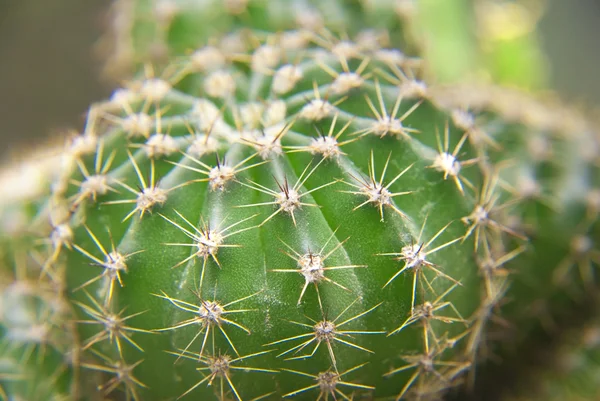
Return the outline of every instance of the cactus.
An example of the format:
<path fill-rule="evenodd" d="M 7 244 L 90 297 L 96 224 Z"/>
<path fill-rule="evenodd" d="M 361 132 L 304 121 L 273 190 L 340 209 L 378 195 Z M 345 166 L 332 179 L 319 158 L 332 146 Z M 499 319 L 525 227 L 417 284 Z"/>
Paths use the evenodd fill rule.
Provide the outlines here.
<path fill-rule="evenodd" d="M 495 86 L 435 86 L 421 78 L 422 59 L 398 51 L 403 24 L 382 4 L 368 10 L 366 21 L 386 34 L 366 30 L 350 2 L 327 1 L 321 6 L 343 11 L 327 22 L 314 10 L 300 25 L 290 17 L 298 3 L 228 1 L 209 9 L 182 2 L 180 8 L 158 8 L 167 15 L 155 25 L 144 18 L 150 3 L 141 1 L 132 8 L 133 19 L 128 59 L 144 64 L 136 76 L 108 100 L 90 106 L 85 129 L 56 154 L 35 157 L 22 171 L 2 179 L 1 304 L 0 395 L 9 400 L 131 399 L 136 400 L 383 399 L 439 399 L 451 388 L 473 378 L 476 367 L 492 347 L 489 324 L 501 316 L 530 331 L 539 320 L 523 313 L 523 306 L 542 302 L 549 310 L 574 303 L 571 299 L 594 288 L 598 256 L 598 136 L 592 125 L 573 111 Z M 168 63 L 145 63 L 158 31 Z"/>
<path fill-rule="evenodd" d="M 598 380 L 599 334 L 597 302 L 592 300 L 589 304 L 589 309 L 576 319 L 570 323 L 570 327 L 559 332 L 547 341 L 547 347 L 535 350 L 535 358 L 543 363 L 536 367 L 531 365 L 525 369 L 520 368 L 521 373 L 525 376 L 525 381 L 518 386 L 505 390 L 499 399 L 507 401 L 528 400 L 557 400 L 561 399 L 576 400 L 591 400 L 597 398 Z"/>

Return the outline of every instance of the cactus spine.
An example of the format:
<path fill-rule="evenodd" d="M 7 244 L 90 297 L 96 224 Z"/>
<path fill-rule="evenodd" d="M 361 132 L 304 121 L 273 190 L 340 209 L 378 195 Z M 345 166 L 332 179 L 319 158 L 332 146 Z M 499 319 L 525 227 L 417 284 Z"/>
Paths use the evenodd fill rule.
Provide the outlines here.
<path fill-rule="evenodd" d="M 0 378 L 3 398 L 32 400 L 121 398 L 137 400 L 208 399 L 437 399 L 471 374 L 488 344 L 488 327 L 508 293 L 525 303 L 544 297 L 561 303 L 567 288 L 592 288 L 597 257 L 597 134 L 585 120 L 562 108 L 552 108 L 499 88 L 432 87 L 418 78 L 421 61 L 390 47 L 389 33 L 402 31 L 387 18 L 381 21 L 389 31 L 354 32 L 355 8 L 339 8 L 341 29 L 348 27 L 348 37 L 330 31 L 316 8 L 307 8 L 300 26 L 289 18 L 301 3 L 230 1 L 210 9 L 201 3 L 159 2 L 162 16 L 152 35 L 140 21 L 130 57 L 145 59 L 143 39 L 159 34 L 170 61 L 159 69 L 148 65 L 110 100 L 90 106 L 85 131 L 71 140 L 42 180 L 41 193 L 3 204 L 1 324 L 3 333 Z M 237 36 L 216 34 L 197 22 L 210 17 Z M 506 315 L 525 327 L 531 322 L 509 307 Z M 535 275 L 534 291 L 525 290 L 530 283 L 511 272 Z M 140 1 L 132 12 L 143 15 L 149 4 Z M 240 22 L 263 29 L 235 30 Z M 373 21 L 387 8 L 371 8 Z M 286 18 L 268 18 L 273 9 Z M 193 46 L 190 55 L 175 55 Z"/>

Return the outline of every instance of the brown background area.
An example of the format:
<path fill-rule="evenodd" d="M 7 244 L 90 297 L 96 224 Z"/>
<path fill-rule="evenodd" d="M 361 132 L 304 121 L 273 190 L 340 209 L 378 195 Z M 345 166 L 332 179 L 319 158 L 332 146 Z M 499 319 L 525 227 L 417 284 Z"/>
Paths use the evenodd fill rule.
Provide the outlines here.
<path fill-rule="evenodd" d="M 31 144 L 35 145 L 49 136 L 69 128 L 81 129 L 87 104 L 110 95 L 110 87 L 99 80 L 100 63 L 92 49 L 102 32 L 108 0 L 0 0 L 0 141 L 0 160 Z"/>
<path fill-rule="evenodd" d="M 91 50 L 103 31 L 108 0 L 0 0 L 0 161 L 42 141 L 49 136 L 69 128 L 81 129 L 87 104 L 110 95 L 111 86 L 99 79 L 100 61 Z M 541 24 L 543 45 L 551 61 L 553 85 L 566 99 L 600 105 L 600 2 L 593 0 L 549 0 L 550 7 Z"/>

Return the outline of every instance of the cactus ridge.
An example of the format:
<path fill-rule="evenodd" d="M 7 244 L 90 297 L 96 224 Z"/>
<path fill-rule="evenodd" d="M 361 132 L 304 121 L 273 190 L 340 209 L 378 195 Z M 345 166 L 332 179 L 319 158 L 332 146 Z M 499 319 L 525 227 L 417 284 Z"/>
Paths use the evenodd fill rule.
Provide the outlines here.
<path fill-rule="evenodd" d="M 217 40 L 159 69 L 150 67 L 107 100 L 90 107 L 84 132 L 68 142 L 56 175 L 43 196 L 16 207 L 34 228 L 3 242 L 3 273 L 8 279 L 2 289 L 2 365 L 20 366 L 18 375 L 0 373 L 0 396 L 33 399 L 102 399 L 121 393 L 126 400 L 209 399 L 228 400 L 293 399 L 437 399 L 473 371 L 488 343 L 488 326 L 508 293 L 512 266 L 522 266 L 539 256 L 530 249 L 549 247 L 544 230 L 556 230 L 562 222 L 531 228 L 531 222 L 554 211 L 554 197 L 562 197 L 568 209 L 587 200 L 581 222 L 563 232 L 572 239 L 553 273 L 555 283 L 569 283 L 576 267 L 584 284 L 591 287 L 599 260 L 593 238 L 598 229 L 591 172 L 576 193 L 568 183 L 589 167 L 587 160 L 570 169 L 544 155 L 539 142 L 581 141 L 593 132 L 577 118 L 550 118 L 553 112 L 517 97 L 489 88 L 478 91 L 429 87 L 419 78 L 418 60 L 395 52 L 380 37 L 364 42 L 322 30 L 318 34 L 299 31 L 271 34 L 256 31 L 232 49 L 230 42 Z M 544 180 L 545 170 L 551 170 L 558 179 Z M 29 377 L 44 377 L 35 386 Z"/>

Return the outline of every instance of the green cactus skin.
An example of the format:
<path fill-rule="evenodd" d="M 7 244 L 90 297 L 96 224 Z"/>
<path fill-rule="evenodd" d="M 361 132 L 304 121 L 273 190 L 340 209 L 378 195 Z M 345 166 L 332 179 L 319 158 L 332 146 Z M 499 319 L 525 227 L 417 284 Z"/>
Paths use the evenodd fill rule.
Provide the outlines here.
<path fill-rule="evenodd" d="M 507 391 L 501 399 L 508 401 L 541 400 L 566 400 L 580 401 L 597 399 L 599 385 L 598 372 L 599 360 L 600 328 L 597 317 L 597 301 L 591 300 L 588 305 L 589 309 L 583 313 L 589 314 L 593 317 L 568 329 L 553 338 L 553 352 L 538 351 L 537 359 L 543 361 L 543 365 L 538 366 L 537 369 L 530 369 L 526 374 L 526 385 L 522 384 L 511 392 Z"/>
<path fill-rule="evenodd" d="M 335 0 L 316 1 L 312 0 L 236 0 L 230 1 L 208 0 L 197 1 L 163 0 L 122 0 L 114 2 L 111 34 L 102 41 L 100 49 L 107 49 L 108 60 L 105 66 L 105 73 L 112 77 L 121 78 L 124 70 L 132 73 L 138 71 L 140 66 L 148 62 L 158 65 L 168 64 L 173 57 L 182 55 L 211 41 L 220 40 L 223 45 L 237 47 L 248 40 L 247 29 L 253 29 L 259 32 L 282 32 L 281 40 L 291 45 L 298 42 L 298 32 L 314 32 L 326 28 L 334 32 L 343 32 L 366 44 L 376 35 L 382 35 L 397 48 L 402 43 L 404 51 L 411 55 L 419 46 L 415 40 L 405 40 L 413 37 L 411 29 L 416 7 L 414 0 L 379 0 L 375 1 Z M 198 23 L 198 21 L 210 21 L 210 23 Z"/>
<path fill-rule="evenodd" d="M 451 83 L 485 79 L 499 84 L 527 89 L 540 89 L 548 86 L 547 62 L 542 54 L 536 28 L 537 22 L 543 14 L 542 2 L 496 1 L 485 0 L 481 1 L 452 0 L 442 3 L 431 1 L 417 1 L 415 16 L 410 26 L 419 33 L 411 35 L 421 40 L 422 56 L 428 60 L 429 69 L 435 76 L 437 82 Z"/>
<path fill-rule="evenodd" d="M 90 107 L 85 132 L 71 140 L 61 155 L 32 169 L 41 176 L 41 190 L 20 201 L 6 200 L 2 209 L 2 278 L 0 380 L 2 397 L 12 400 L 132 399 L 136 400 L 213 399 L 437 399 L 470 376 L 488 345 L 488 326 L 507 297 L 519 298 L 502 313 L 527 332 L 538 320 L 524 317 L 523 307 L 543 298 L 550 307 L 595 284 L 593 270 L 598 262 L 597 134 L 589 124 L 573 113 L 495 88 L 435 87 L 415 78 L 417 60 L 405 56 L 374 36 L 367 46 L 358 36 L 342 37 L 325 30 L 268 34 L 269 24 L 261 31 L 248 31 L 242 48 L 231 49 L 226 38 L 174 59 L 159 71 L 148 67 L 109 100 Z M 189 43 L 186 38 L 171 38 L 177 54 L 214 33 L 201 33 Z M 196 21 L 197 16 L 179 10 L 172 21 Z"/>

